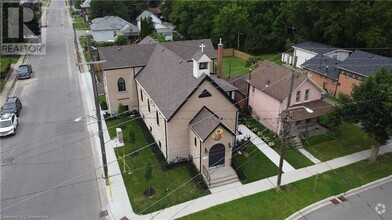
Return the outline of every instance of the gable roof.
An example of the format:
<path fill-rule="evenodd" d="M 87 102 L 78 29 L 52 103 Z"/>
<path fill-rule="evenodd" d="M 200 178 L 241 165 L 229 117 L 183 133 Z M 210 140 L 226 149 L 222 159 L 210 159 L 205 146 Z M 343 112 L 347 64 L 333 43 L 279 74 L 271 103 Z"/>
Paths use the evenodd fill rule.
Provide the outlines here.
<path fill-rule="evenodd" d="M 197 79 L 193 76 L 192 71 L 193 67 L 192 63 L 185 62 L 177 55 L 160 44 L 157 44 L 153 51 L 148 63 L 145 67 L 136 77 L 136 79 L 146 91 L 162 113 L 166 119 L 170 118 L 193 91 L 197 86 L 207 75 L 203 75 Z"/>
<path fill-rule="evenodd" d="M 367 76 L 371 73 L 376 71 L 380 69 L 384 66 L 392 70 L 392 58 L 382 56 L 363 51 L 359 50 L 355 50 L 354 52 L 339 65 L 339 68 L 365 76 Z"/>
<path fill-rule="evenodd" d="M 130 29 L 135 32 L 139 31 L 137 27 L 129 22 L 128 22 L 120 17 L 116 16 L 106 16 L 104 17 L 96 18 L 92 20 L 92 24 L 90 26 L 91 30 L 94 31 L 113 30 L 121 30 Z"/>
<path fill-rule="evenodd" d="M 202 141 L 203 142 L 207 139 L 214 130 L 220 125 L 234 135 L 234 133 L 226 126 L 224 124 L 213 112 L 206 107 L 204 106 L 195 116 L 191 121 L 190 120 L 189 126 Z"/>
<path fill-rule="evenodd" d="M 324 44 L 315 42 L 307 41 L 308 42 L 304 42 L 294 45 L 293 48 L 298 48 L 302 49 L 318 54 L 324 54 L 340 49 L 338 48 Z"/>
<path fill-rule="evenodd" d="M 162 23 L 161 19 L 159 18 L 155 15 L 149 11 L 145 10 L 136 18 L 136 21 L 139 21 L 143 19 L 151 17 L 155 20 L 160 21 L 157 23 Z"/>
<path fill-rule="evenodd" d="M 232 85 L 237 88 L 237 90 L 241 92 L 242 94 L 246 95 L 247 93 L 247 83 L 248 82 L 244 81 L 248 79 L 248 76 L 231 76 L 230 78 L 226 78 L 223 80 L 225 80 Z"/>
<path fill-rule="evenodd" d="M 319 73 L 333 79 L 338 80 L 339 76 L 339 71 L 338 66 L 343 62 L 336 59 L 333 59 L 329 57 L 320 55 L 318 55 L 308 60 L 301 65 L 303 68 L 311 70 Z"/>
<path fill-rule="evenodd" d="M 153 50 L 156 46 L 156 44 L 144 44 L 140 45 L 125 45 L 121 46 L 103 47 L 98 48 L 101 61 L 102 60 L 107 60 L 102 65 L 103 70 L 117 69 L 124 68 L 128 68 L 140 66 L 145 66 L 147 63 L 151 55 Z"/>
<path fill-rule="evenodd" d="M 201 51 L 201 50 L 200 46 L 202 42 L 205 46 L 203 50 L 204 54 L 205 54 L 211 59 L 216 59 L 217 57 L 215 50 L 212 43 L 211 39 L 202 39 L 200 40 L 192 40 L 182 41 L 168 42 L 160 43 L 164 46 L 175 53 L 183 59 L 187 61 L 191 61 L 193 56 L 194 56 L 196 51 Z"/>
<path fill-rule="evenodd" d="M 81 8 L 90 8 L 90 6 L 91 0 L 85 0 L 81 5 L 80 3 Z"/>
<path fill-rule="evenodd" d="M 210 77 L 215 83 L 219 85 L 220 89 L 221 88 L 226 92 L 234 91 L 238 90 L 237 87 L 234 86 L 225 80 L 217 77 L 216 75 L 210 75 Z"/>
<path fill-rule="evenodd" d="M 281 102 L 288 98 L 290 84 L 291 78 L 291 70 L 284 67 L 271 62 L 265 59 L 251 74 L 251 80 L 245 80 L 249 83 L 254 86 L 259 90 L 267 94 L 272 97 Z M 309 79 L 304 75 L 299 73 L 298 76 L 294 78 L 293 91 L 304 82 Z"/>
<path fill-rule="evenodd" d="M 140 45 L 141 44 L 154 44 L 158 43 L 156 40 L 149 36 L 146 36 L 145 38 L 141 40 L 138 44 Z"/>

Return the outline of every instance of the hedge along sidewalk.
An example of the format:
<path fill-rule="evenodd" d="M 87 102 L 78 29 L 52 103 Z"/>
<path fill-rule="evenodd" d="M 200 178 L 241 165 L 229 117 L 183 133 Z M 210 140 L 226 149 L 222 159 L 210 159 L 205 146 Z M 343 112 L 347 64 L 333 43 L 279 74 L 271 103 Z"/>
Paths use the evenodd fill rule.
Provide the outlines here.
<path fill-rule="evenodd" d="M 4 106 L 3 105 L 8 96 L 11 95 L 12 91 L 12 89 L 16 80 L 16 71 L 17 67 L 23 63 L 27 60 L 27 56 L 25 55 L 21 56 L 20 56 L 13 69 L 8 78 L 6 83 L 1 92 L 0 99 L 0 106 Z"/>

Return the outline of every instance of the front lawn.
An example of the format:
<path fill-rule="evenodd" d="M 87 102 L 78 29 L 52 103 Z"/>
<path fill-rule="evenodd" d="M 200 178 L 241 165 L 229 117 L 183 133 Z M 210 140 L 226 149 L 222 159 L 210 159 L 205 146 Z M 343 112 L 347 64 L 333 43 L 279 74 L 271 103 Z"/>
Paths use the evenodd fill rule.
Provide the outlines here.
<path fill-rule="evenodd" d="M 254 145 L 251 144 L 242 150 L 241 149 L 242 154 L 236 154 L 233 158 L 234 163 L 239 167 L 239 171 L 247 178 L 240 181 L 245 184 L 273 176 L 278 174 L 278 167 Z"/>
<path fill-rule="evenodd" d="M 281 141 L 277 134 L 276 134 L 265 127 L 255 119 L 249 116 L 245 115 L 240 115 L 240 122 L 242 123 L 250 129 L 279 154 L 280 154 L 280 149 Z M 287 148 L 285 156 L 285 160 L 296 169 L 308 166 L 313 165 L 313 163 L 296 149 L 292 148 Z"/>
<path fill-rule="evenodd" d="M 380 157 L 379 155 L 378 162 L 370 164 L 365 160 L 331 171 L 326 172 L 319 175 L 314 193 L 313 191 L 315 180 L 314 176 L 282 187 L 282 191 L 278 192 L 274 189 L 262 192 L 230 202 L 222 204 L 188 216 L 183 217 L 182 219 L 275 219 L 285 219 L 297 211 L 323 199 L 345 192 L 349 190 L 392 174 L 392 152 Z"/>
<path fill-rule="evenodd" d="M 127 156 L 125 160 L 125 170 L 122 174 L 130 201 L 134 212 L 138 214 L 144 214 L 149 213 L 200 197 L 205 194 L 205 189 L 199 190 L 193 181 L 190 181 L 191 178 L 185 166 L 180 166 L 167 171 L 163 171 L 149 146 L 138 152 L 138 155 Z M 122 126 L 123 135 L 125 146 L 115 149 L 117 157 L 129 154 L 135 150 L 140 149 L 147 145 L 146 141 L 141 130 L 138 126 L 135 120 L 131 121 L 129 117 L 123 119 L 119 119 L 107 121 L 107 125 L 109 129 L 109 134 L 112 139 L 116 134 L 115 128 Z M 149 187 L 145 177 L 148 164 L 151 164 L 152 170 L 152 179 L 150 183 L 152 188 L 156 190 L 155 196 L 147 197 L 143 193 Z M 135 142 L 132 146 L 130 143 L 130 133 L 132 130 L 135 135 Z M 122 172 L 124 169 L 124 163 L 120 158 L 119 165 Z M 168 193 L 172 194 L 163 199 Z M 163 200 L 158 202 L 159 199 Z M 120 123 L 125 123 L 120 125 Z"/>
<path fill-rule="evenodd" d="M 373 143 L 373 139 L 362 130 L 361 128 L 354 124 L 344 124 L 339 127 L 339 132 L 329 132 L 325 134 L 315 136 L 307 138 L 303 141 L 306 150 L 310 152 L 314 156 L 320 160 L 325 161 L 357 152 L 369 149 L 371 144 Z"/>
<path fill-rule="evenodd" d="M 16 63 L 19 59 L 20 56 L 16 55 L 17 56 L 2 56 L 0 59 L 1 63 L 0 70 L 0 92 L 2 91 L 6 83 L 5 79 L 8 72 L 12 63 Z"/>

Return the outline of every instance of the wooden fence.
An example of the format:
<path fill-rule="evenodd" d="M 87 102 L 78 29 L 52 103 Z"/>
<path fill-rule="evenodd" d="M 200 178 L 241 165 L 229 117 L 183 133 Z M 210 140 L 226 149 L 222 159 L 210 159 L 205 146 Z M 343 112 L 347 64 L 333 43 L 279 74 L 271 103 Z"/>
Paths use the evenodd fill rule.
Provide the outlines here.
<path fill-rule="evenodd" d="M 223 56 L 226 57 L 228 57 L 233 56 L 241 59 L 246 61 L 249 57 L 250 57 L 252 56 L 248 54 L 238 50 L 236 50 L 233 48 L 225 48 L 223 52 Z M 217 49 L 215 50 L 216 52 L 217 54 Z"/>

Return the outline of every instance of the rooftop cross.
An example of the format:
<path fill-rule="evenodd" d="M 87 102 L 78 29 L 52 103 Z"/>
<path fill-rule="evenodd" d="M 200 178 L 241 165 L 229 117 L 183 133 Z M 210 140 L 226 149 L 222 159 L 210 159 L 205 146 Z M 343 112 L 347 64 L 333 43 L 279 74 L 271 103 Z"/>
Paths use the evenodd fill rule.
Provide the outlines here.
<path fill-rule="evenodd" d="M 203 52 L 204 47 L 205 47 L 207 46 L 202 43 L 204 42 L 201 42 L 201 45 L 199 47 L 201 48 L 201 52 Z"/>

